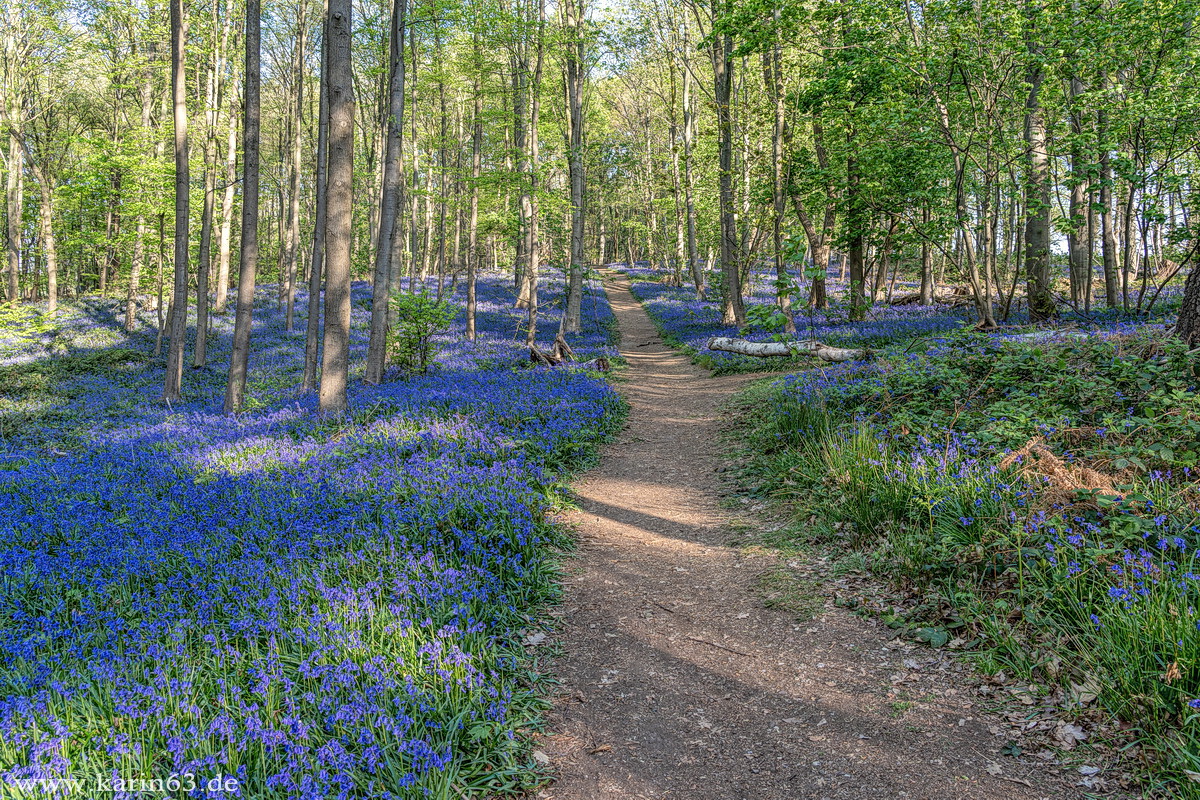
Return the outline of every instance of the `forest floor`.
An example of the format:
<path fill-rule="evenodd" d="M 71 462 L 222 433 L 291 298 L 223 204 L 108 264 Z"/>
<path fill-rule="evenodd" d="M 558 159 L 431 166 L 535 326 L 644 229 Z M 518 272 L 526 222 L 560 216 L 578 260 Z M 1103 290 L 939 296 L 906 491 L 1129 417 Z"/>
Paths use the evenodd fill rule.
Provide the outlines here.
<path fill-rule="evenodd" d="M 713 377 L 662 342 L 652 322 L 621 281 L 610 275 L 605 285 L 622 333 L 621 351 L 629 363 L 622 390 L 632 407 L 626 428 L 605 450 L 602 462 L 576 486 L 580 508 L 566 520 L 578 530 L 579 550 L 567 563 L 556 672 L 563 684 L 538 754 L 558 779 L 539 793 L 541 800 L 589 800 L 593 798 L 947 798 L 1082 798 L 1077 770 L 1001 755 L 1009 724 L 989 713 L 970 669 L 942 653 L 903 641 L 886 627 L 836 607 L 813 566 L 738 545 L 738 527 L 772 524 L 721 507 L 723 404 L 754 376 Z"/>

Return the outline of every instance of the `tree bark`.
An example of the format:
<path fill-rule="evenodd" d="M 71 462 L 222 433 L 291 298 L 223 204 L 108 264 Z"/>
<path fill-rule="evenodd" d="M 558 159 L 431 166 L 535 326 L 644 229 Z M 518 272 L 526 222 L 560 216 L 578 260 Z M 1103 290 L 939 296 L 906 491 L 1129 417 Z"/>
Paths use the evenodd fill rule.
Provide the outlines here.
<path fill-rule="evenodd" d="M 779 342 L 754 342 L 728 337 L 715 337 L 707 343 L 708 349 L 756 357 L 774 357 L 804 355 L 810 355 L 822 360 L 832 362 L 840 362 L 865 359 L 870 356 L 868 350 L 833 347 L 814 340 Z"/>
<path fill-rule="evenodd" d="M 706 294 L 703 269 L 698 257 L 696 228 L 697 224 L 694 196 L 695 186 L 695 179 L 692 160 L 695 131 L 695 115 L 693 106 L 691 69 L 685 54 L 682 90 L 683 114 L 684 184 L 687 231 L 687 251 L 690 271 L 698 300 L 705 300 Z M 689 44 L 685 39 L 683 45 L 685 53 Z M 602 238 L 601 261 L 604 262 L 603 243 Z"/>
<path fill-rule="evenodd" d="M 321 413 L 341 413 L 348 408 L 347 384 L 348 376 L 350 310 L 350 278 L 353 216 L 353 184 L 354 106 L 352 91 L 351 42 L 351 21 L 352 5 L 350 0 L 330 0 L 327 34 L 329 91 L 329 140 L 326 219 L 326 273 L 324 334 L 318 406 Z"/>
<path fill-rule="evenodd" d="M 1099 160 L 1100 172 L 1100 190 L 1099 194 L 1102 260 L 1105 284 L 1106 307 L 1115 308 L 1118 302 L 1118 281 L 1116 257 L 1116 236 L 1113 215 L 1113 174 L 1110 149 L 1107 140 L 1107 116 L 1103 108 L 1097 112 L 1097 132 L 1100 148 Z M 1102 79 L 1105 89 L 1107 81 Z"/>
<path fill-rule="evenodd" d="M 571 333 L 580 332 L 584 263 L 584 229 L 585 213 L 584 202 L 585 184 L 582 135 L 584 122 L 583 91 L 585 76 L 585 45 L 582 28 L 586 13 L 583 0 L 563 0 L 562 6 L 567 38 L 565 56 L 565 88 L 567 111 L 567 129 L 568 165 L 571 200 L 571 222 L 567 295 L 561 330 Z"/>
<path fill-rule="evenodd" d="M 480 29 L 477 21 L 473 36 L 473 53 L 474 57 L 472 81 L 473 107 L 472 132 L 472 155 L 470 213 L 468 229 L 468 264 L 467 269 L 466 338 L 473 343 L 476 338 L 476 282 L 478 269 L 484 259 L 478 236 L 479 200 L 479 185 L 482 168 L 483 106 L 482 81 L 483 59 Z"/>
<path fill-rule="evenodd" d="M 318 138 L 315 171 L 315 211 L 309 275 L 308 306 L 306 324 L 306 338 L 302 392 L 315 391 L 317 384 L 320 344 L 322 284 L 324 268 L 325 242 L 329 102 L 328 55 L 327 49 L 323 44 L 320 65 L 317 134 Z M 322 40 L 328 36 L 328 0 L 326 0 L 322 21 Z"/>
<path fill-rule="evenodd" d="M 40 193 L 39 209 L 41 245 L 46 262 L 47 282 L 47 314 L 53 314 L 57 311 L 58 283 L 58 269 L 57 244 L 53 228 L 53 194 L 54 190 L 53 179 L 45 169 L 38 169 L 35 173 L 39 183 Z"/>
<path fill-rule="evenodd" d="M 302 0 L 299 4 L 294 62 L 294 84 L 295 117 L 291 122 L 292 130 L 289 200 L 284 258 L 286 277 L 286 317 L 285 330 L 290 333 L 294 330 L 294 312 L 299 255 L 300 197 L 300 176 L 302 164 L 302 132 L 301 123 L 304 107 L 304 91 L 306 36 L 306 2 Z"/>
<path fill-rule="evenodd" d="M 232 229 L 235 189 L 237 181 L 237 157 L 236 142 L 238 126 L 237 122 L 238 116 L 232 107 L 229 112 L 225 166 L 225 184 L 222 201 L 221 224 L 218 245 L 218 260 L 213 311 L 220 315 L 226 313 L 229 283 L 229 273 L 232 250 Z"/>
<path fill-rule="evenodd" d="M 527 327 L 526 344 L 532 347 L 536 340 L 538 311 L 538 285 L 540 265 L 540 255 L 539 204 L 537 194 L 539 183 L 538 177 L 540 156 L 539 141 L 540 96 L 545 40 L 545 0 L 538 0 L 538 16 L 536 34 L 534 70 L 529 82 L 530 127 L 527 135 L 528 147 L 527 165 L 528 173 L 527 183 L 528 191 L 527 266 L 526 279 Z"/>
<path fill-rule="evenodd" d="M 740 268 L 740 250 L 733 187 L 733 135 L 732 112 L 733 64 L 731 34 L 713 31 L 710 51 L 714 72 L 714 93 L 718 123 L 720 250 L 722 285 L 722 324 L 742 327 L 745 323 L 745 313 L 742 296 Z M 715 2 L 713 8 L 714 28 L 718 18 L 718 8 Z"/>
<path fill-rule="evenodd" d="M 1025 202 L 1026 206 L 1025 265 L 1030 322 L 1048 320 L 1056 314 L 1050 276 L 1050 183 L 1046 123 L 1039 95 L 1044 78 L 1044 71 L 1041 64 L 1042 48 L 1033 39 L 1038 24 L 1030 4 L 1027 0 L 1027 45 L 1029 64 L 1026 74 L 1026 81 L 1029 86 L 1025 106 L 1025 142 L 1027 152 Z"/>
<path fill-rule="evenodd" d="M 238 290 L 230 367 L 224 410 L 228 415 L 240 411 L 245 393 L 258 258 L 260 108 L 260 79 L 261 0 L 246 0 L 244 92 L 242 211 Z"/>
<path fill-rule="evenodd" d="M 174 286 L 172 302 L 174 312 L 172 319 L 163 397 L 166 402 L 180 401 L 187 317 L 188 270 L 189 246 L 189 211 L 190 199 L 188 120 L 186 100 L 185 54 L 186 50 L 186 11 L 183 0 L 171 0 L 172 88 L 174 111 L 175 191 Z"/>
<path fill-rule="evenodd" d="M 377 384 L 381 382 L 386 364 L 388 321 L 390 299 L 388 294 L 399 210 L 402 204 L 403 178 L 401 168 L 405 91 L 405 65 L 403 47 L 406 26 L 407 0 L 394 0 L 389 35 L 390 68 L 388 97 L 389 105 L 386 128 L 386 152 L 384 160 L 379 221 L 373 280 L 372 308 L 365 378 L 366 383 Z"/>
<path fill-rule="evenodd" d="M 783 149 L 785 134 L 785 99 L 783 91 L 782 60 L 782 46 L 777 27 L 776 40 L 771 49 L 763 54 L 764 82 L 773 105 L 774 121 L 772 136 L 772 238 L 777 285 L 776 290 L 777 303 L 784 318 L 784 334 L 795 334 L 796 328 L 791 311 L 790 283 L 783 245 L 783 219 L 786 209 Z M 780 12 L 777 5 L 774 14 L 777 26 Z"/>
<path fill-rule="evenodd" d="M 22 223 L 24 209 L 23 152 L 18 138 L 19 129 L 10 114 L 10 141 L 7 166 L 6 191 L 7 240 L 6 244 L 7 260 L 7 300 L 10 305 L 16 305 L 19 300 L 19 276 L 23 236 Z"/>
<path fill-rule="evenodd" d="M 934 286 L 933 275 L 932 248 L 927 231 L 921 240 L 921 265 L 920 304 L 924 306 L 932 305 Z M 922 225 L 927 228 L 931 223 L 932 214 L 928 202 L 922 206 Z"/>
<path fill-rule="evenodd" d="M 1193 266 L 1188 275 L 1185 285 L 1183 297 L 1175 328 L 1175 334 L 1180 338 L 1190 347 L 1200 346 L 1200 268 Z"/>

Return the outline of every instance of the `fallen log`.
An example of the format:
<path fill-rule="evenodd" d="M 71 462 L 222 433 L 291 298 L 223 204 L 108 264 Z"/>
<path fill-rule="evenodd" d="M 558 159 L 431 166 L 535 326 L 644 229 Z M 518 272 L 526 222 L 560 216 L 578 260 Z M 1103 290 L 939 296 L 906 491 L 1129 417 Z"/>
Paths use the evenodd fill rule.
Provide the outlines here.
<path fill-rule="evenodd" d="M 780 342 L 756 342 L 728 337 L 715 337 L 708 342 L 707 348 L 711 350 L 729 352 L 756 357 L 768 357 L 808 355 L 830 362 L 841 362 L 866 359 L 870 355 L 869 350 L 833 347 L 815 340 Z"/>

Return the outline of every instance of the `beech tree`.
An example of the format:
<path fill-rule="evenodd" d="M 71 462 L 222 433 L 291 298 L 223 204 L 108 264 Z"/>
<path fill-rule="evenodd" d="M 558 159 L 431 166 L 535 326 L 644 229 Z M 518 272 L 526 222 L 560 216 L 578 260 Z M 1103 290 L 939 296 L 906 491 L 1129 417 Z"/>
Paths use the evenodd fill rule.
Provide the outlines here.
<path fill-rule="evenodd" d="M 260 0 L 247 0 L 245 14 L 245 41 L 243 105 L 243 159 L 241 248 L 239 258 L 239 275 L 232 349 L 224 410 L 228 414 L 239 412 L 243 404 L 248 370 L 253 307 L 258 265 L 259 157 L 261 103 L 260 99 L 261 19 Z"/>
<path fill-rule="evenodd" d="M 325 42 L 329 100 L 329 137 L 327 164 L 326 200 L 324 324 L 319 392 L 319 410 L 323 413 L 340 413 L 348 407 L 347 383 L 348 379 L 353 207 L 354 102 L 352 94 L 351 33 L 351 0 L 329 0 Z"/>
<path fill-rule="evenodd" d="M 186 9 L 183 0 L 171 0 L 171 41 L 172 95 L 174 111 L 175 191 L 174 278 L 170 339 L 163 398 L 168 402 L 180 400 L 187 320 L 190 180 L 189 161 L 188 116 L 186 93 L 185 59 L 186 41 Z"/>

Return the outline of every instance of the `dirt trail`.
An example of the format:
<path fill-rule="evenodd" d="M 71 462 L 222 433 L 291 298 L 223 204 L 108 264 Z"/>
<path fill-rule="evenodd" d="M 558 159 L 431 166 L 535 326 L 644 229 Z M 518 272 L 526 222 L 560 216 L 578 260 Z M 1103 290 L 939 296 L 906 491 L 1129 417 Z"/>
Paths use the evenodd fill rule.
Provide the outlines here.
<path fill-rule="evenodd" d="M 559 779 L 538 795 L 545 800 L 589 800 L 593 798 L 665 798 L 763 800 L 775 798 L 1065 798 L 1077 796 L 1069 777 L 998 755 L 1006 737 L 988 731 L 994 721 L 982 716 L 959 669 L 935 652 L 888 639 L 884 629 L 826 604 L 814 620 L 802 622 L 785 612 L 766 609 L 751 589 L 757 576 L 777 562 L 727 546 L 731 515 L 719 506 L 719 406 L 748 379 L 743 376 L 714 379 L 660 342 L 652 323 L 621 282 L 605 284 L 621 328 L 628 383 L 621 386 L 632 407 L 628 426 L 578 488 L 582 509 L 569 517 L 580 533 L 580 550 L 569 566 L 560 629 L 564 653 L 555 667 L 564 684 L 542 747 Z"/>

